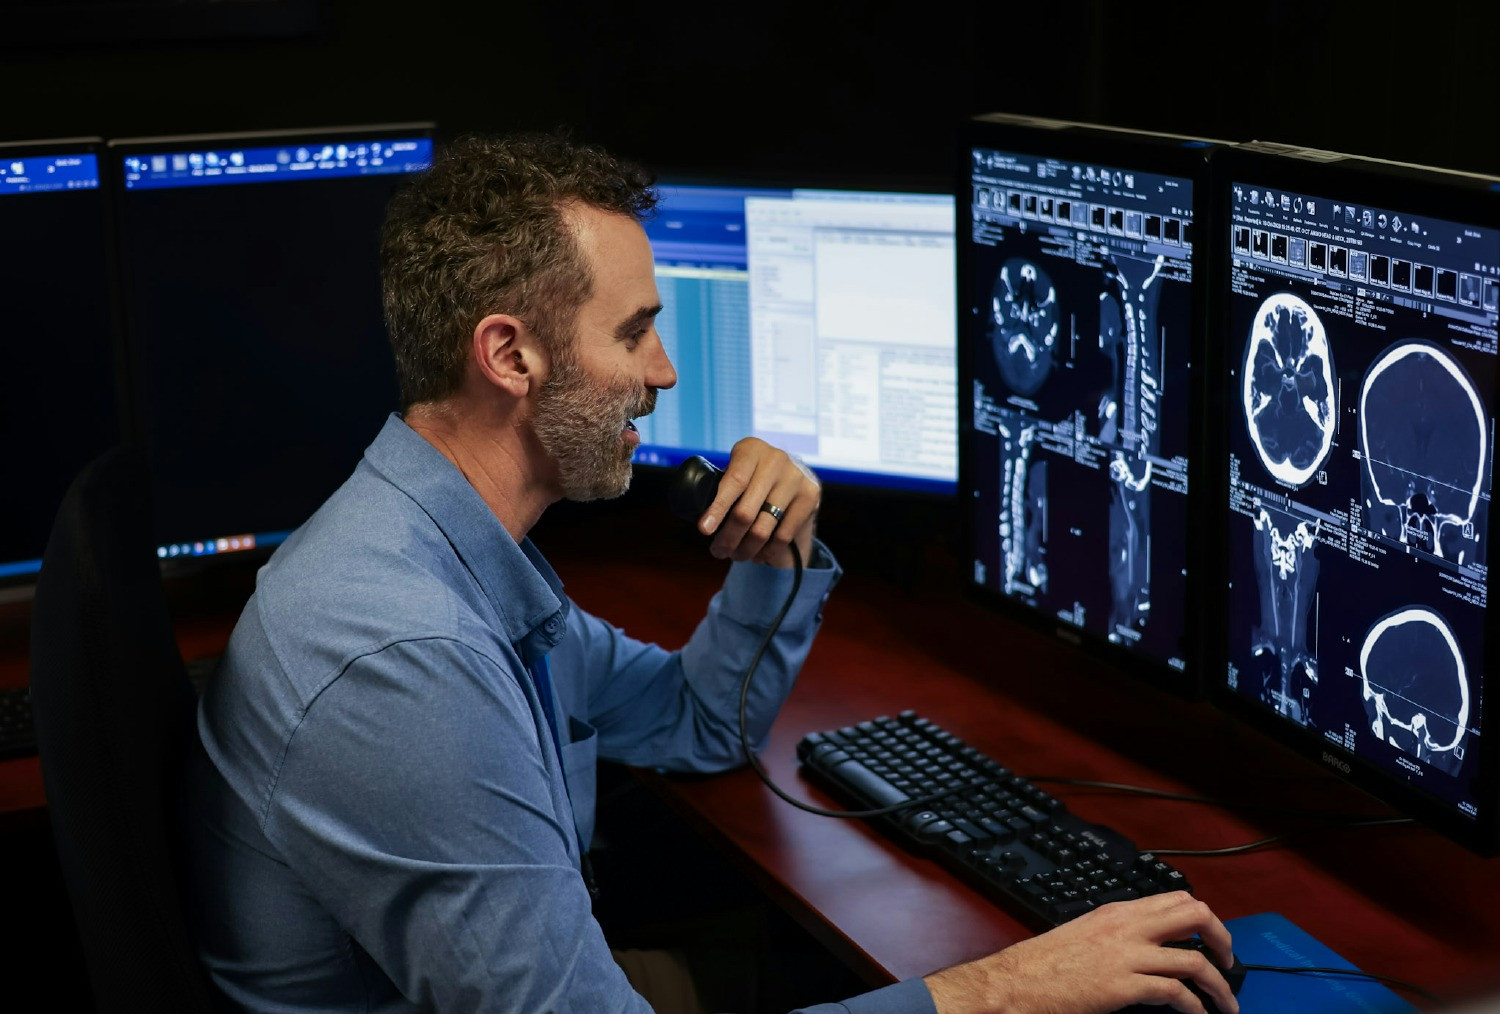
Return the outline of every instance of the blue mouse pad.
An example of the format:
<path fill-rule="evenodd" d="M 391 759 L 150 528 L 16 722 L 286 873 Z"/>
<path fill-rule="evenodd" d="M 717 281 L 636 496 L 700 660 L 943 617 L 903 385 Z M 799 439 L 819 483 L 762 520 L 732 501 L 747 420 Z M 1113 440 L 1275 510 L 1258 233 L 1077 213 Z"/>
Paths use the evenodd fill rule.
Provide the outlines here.
<path fill-rule="evenodd" d="M 1397 1014 L 1418 1010 L 1388 988 L 1372 980 L 1350 976 L 1289 973 L 1249 970 L 1237 998 L 1243 1014 Z M 1242 963 L 1307 968 L 1318 967 L 1357 970 L 1355 966 L 1279 914 L 1265 913 L 1227 921 L 1226 926 L 1232 935 L 1235 954 Z"/>

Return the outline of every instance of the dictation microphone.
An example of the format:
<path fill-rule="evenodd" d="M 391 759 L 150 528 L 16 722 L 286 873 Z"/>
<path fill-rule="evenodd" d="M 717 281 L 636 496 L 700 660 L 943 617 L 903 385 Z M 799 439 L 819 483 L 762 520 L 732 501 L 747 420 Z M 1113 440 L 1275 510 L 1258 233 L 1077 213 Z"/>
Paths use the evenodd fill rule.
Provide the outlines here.
<path fill-rule="evenodd" d="M 696 523 L 713 501 L 717 493 L 722 470 L 701 456 L 692 456 L 680 464 L 667 491 L 668 505 L 674 515 L 683 520 Z"/>

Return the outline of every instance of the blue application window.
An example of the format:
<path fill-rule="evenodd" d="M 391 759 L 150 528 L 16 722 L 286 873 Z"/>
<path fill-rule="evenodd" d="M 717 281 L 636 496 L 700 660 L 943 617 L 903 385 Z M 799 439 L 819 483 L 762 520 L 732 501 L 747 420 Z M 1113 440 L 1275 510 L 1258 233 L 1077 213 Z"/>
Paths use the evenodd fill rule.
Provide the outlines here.
<path fill-rule="evenodd" d="M 661 201 L 656 216 L 645 224 L 654 252 L 657 282 L 665 310 L 657 319 L 658 331 L 680 377 L 678 386 L 660 398 L 654 415 L 636 421 L 643 440 L 635 460 L 648 465 L 674 465 L 697 453 L 722 462 L 735 441 L 752 432 L 750 351 L 749 272 L 744 209 L 747 197 L 790 198 L 790 190 L 666 184 L 661 187 Z"/>
<path fill-rule="evenodd" d="M 951 492 L 956 474 L 956 388 L 953 241 L 953 198 L 939 194 L 666 184 L 657 216 L 647 223 L 663 305 L 657 328 L 679 374 L 679 387 L 662 395 L 653 416 L 637 421 L 643 441 L 635 460 L 646 465 L 673 465 L 696 453 L 722 463 L 737 439 L 755 434 L 800 455 L 828 481 Z"/>
<path fill-rule="evenodd" d="M 0 195 L 48 192 L 64 190 L 96 190 L 99 186 L 98 156 L 92 153 L 36 154 L 13 148 L 9 154 L 0 153 Z"/>
<path fill-rule="evenodd" d="M 282 182 L 293 179 L 327 179 L 350 176 L 410 174 L 426 167 L 432 160 L 433 142 L 429 137 L 405 138 L 347 138 L 256 146 L 228 138 L 183 150 L 140 151 L 123 157 L 124 185 L 128 190 Z"/>

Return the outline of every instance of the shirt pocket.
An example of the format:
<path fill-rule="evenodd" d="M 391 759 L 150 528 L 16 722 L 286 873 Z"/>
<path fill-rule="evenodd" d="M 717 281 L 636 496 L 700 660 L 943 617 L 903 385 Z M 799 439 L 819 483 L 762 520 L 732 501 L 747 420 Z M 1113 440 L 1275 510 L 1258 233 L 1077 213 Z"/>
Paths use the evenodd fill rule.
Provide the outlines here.
<path fill-rule="evenodd" d="M 598 732 L 590 723 L 568 716 L 568 742 L 561 747 L 562 765 L 581 847 L 586 850 L 591 842 L 594 826 L 597 786 L 597 760 Z"/>

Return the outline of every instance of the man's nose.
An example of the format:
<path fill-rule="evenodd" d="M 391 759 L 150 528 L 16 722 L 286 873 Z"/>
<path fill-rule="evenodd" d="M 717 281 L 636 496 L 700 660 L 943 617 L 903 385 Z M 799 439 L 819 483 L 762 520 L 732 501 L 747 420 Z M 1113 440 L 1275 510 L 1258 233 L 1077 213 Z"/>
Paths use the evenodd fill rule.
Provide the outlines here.
<path fill-rule="evenodd" d="M 677 373 L 659 337 L 653 327 L 653 357 L 650 363 L 645 381 L 647 386 L 659 389 L 671 389 L 677 382 Z"/>

